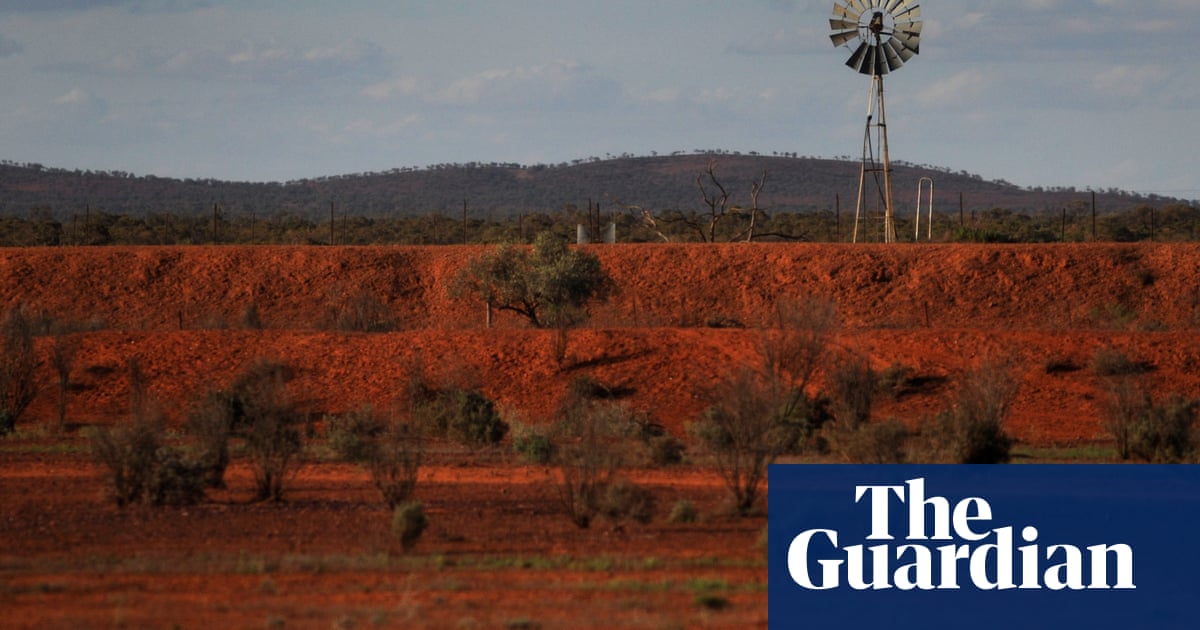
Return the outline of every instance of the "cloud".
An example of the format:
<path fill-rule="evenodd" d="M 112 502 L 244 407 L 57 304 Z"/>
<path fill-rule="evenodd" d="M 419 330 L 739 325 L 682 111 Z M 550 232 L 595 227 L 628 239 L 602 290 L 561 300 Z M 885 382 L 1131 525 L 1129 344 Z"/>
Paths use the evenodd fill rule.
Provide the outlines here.
<path fill-rule="evenodd" d="M 74 87 L 67 92 L 52 100 L 52 111 L 46 113 L 65 116 L 79 120 L 87 120 L 94 119 L 104 116 L 109 108 L 106 102 L 80 87 Z"/>
<path fill-rule="evenodd" d="M 938 81 L 916 93 L 913 99 L 918 103 L 925 106 L 941 106 L 959 104 L 972 100 L 987 89 L 989 83 L 980 72 L 973 70 L 967 70 Z"/>
<path fill-rule="evenodd" d="M 382 121 L 366 119 L 357 119 L 346 125 L 345 130 L 349 134 L 378 136 L 392 136 L 401 134 L 420 122 L 422 118 L 416 114 L 409 114 L 398 118 Z"/>
<path fill-rule="evenodd" d="M 230 80 L 257 83 L 280 84 L 325 79 L 360 79 L 381 76 L 387 63 L 381 47 L 371 42 L 352 39 L 334 45 L 303 48 L 284 45 L 273 42 L 233 41 L 218 49 L 195 48 L 171 51 L 146 48 L 120 53 L 94 65 L 77 68 L 110 74 L 125 75 L 147 74 L 205 80 Z"/>
<path fill-rule="evenodd" d="M 1170 77 L 1170 70 L 1163 66 L 1153 64 L 1139 65 L 1132 65 L 1121 64 L 1112 67 L 1094 76 L 1092 82 L 1093 90 L 1110 96 L 1129 97 L 1141 96 L 1160 88 Z"/>
<path fill-rule="evenodd" d="M 405 77 L 380 82 L 369 85 L 360 92 L 371 99 L 380 101 L 389 100 L 401 96 L 411 95 L 419 92 L 419 85 L 415 79 Z"/>
<path fill-rule="evenodd" d="M 620 92 L 619 84 L 598 74 L 593 68 L 576 62 L 561 61 L 547 64 L 486 71 L 454 81 L 438 93 L 435 100 L 445 104 L 469 106 L 484 105 L 491 107 L 550 107 L 580 109 L 589 109 L 612 101 Z"/>

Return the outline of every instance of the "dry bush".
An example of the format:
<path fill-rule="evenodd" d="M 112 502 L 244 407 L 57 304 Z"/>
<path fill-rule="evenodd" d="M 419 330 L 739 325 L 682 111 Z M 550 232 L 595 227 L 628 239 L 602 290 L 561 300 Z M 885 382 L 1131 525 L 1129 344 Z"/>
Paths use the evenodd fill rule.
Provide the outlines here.
<path fill-rule="evenodd" d="M 414 425 L 393 422 L 377 440 L 373 456 L 367 460 L 367 465 L 372 477 L 373 482 L 389 507 L 396 507 L 413 496 L 418 480 L 418 476 L 424 455 L 423 439 L 419 429 Z"/>
<path fill-rule="evenodd" d="M 1013 439 L 1004 431 L 1004 423 L 1017 390 L 1018 384 L 1004 363 L 991 362 L 966 374 L 955 397 L 951 408 L 941 412 L 931 421 L 925 422 L 912 460 L 924 463 L 984 464 L 1005 463 L 1009 460 Z"/>
<path fill-rule="evenodd" d="M 94 429 L 90 435 L 93 458 L 105 471 L 111 498 L 121 507 L 135 503 L 147 502 L 156 505 L 191 505 L 203 500 L 206 468 L 179 450 L 164 445 L 165 423 L 162 412 L 149 397 L 147 378 L 135 359 L 129 366 L 131 425 Z"/>
<path fill-rule="evenodd" d="M 338 458 L 344 461 L 355 463 L 365 463 L 374 456 L 378 440 L 388 428 L 386 422 L 368 406 L 364 406 L 340 416 L 327 416 L 324 420 L 328 444 Z"/>
<path fill-rule="evenodd" d="M 18 304 L 6 311 L 0 323 L 0 436 L 15 430 L 16 424 L 38 392 L 37 373 L 38 361 L 34 345 L 35 326 L 36 322 L 24 306 Z"/>
<path fill-rule="evenodd" d="M 285 387 L 294 374 L 285 364 L 263 360 L 253 364 L 237 377 L 229 389 L 214 395 L 217 400 L 223 401 L 231 436 L 242 438 L 250 459 L 256 487 L 255 500 L 282 500 L 286 482 L 299 468 L 304 441 L 298 427 L 304 422 L 304 416 L 293 406 Z"/>
<path fill-rule="evenodd" d="M 586 529 L 597 516 L 603 514 L 615 522 L 628 518 L 642 521 L 649 520 L 654 505 L 651 496 L 621 479 L 621 471 L 636 459 L 638 427 L 627 409 L 616 403 L 574 399 L 565 403 L 551 431 L 550 439 L 553 445 L 551 462 L 557 470 L 555 485 L 563 509 L 578 527 Z"/>
<path fill-rule="evenodd" d="M 51 354 L 51 364 L 56 376 L 57 392 L 57 431 L 62 434 L 66 427 L 66 413 L 69 393 L 71 385 L 71 374 L 79 347 L 78 338 L 69 338 L 60 334 L 54 336 L 54 343 Z"/>
<path fill-rule="evenodd" d="M 673 505 L 668 518 L 668 522 L 679 524 L 694 523 L 698 517 L 697 511 L 693 504 L 687 499 L 680 499 Z"/>
<path fill-rule="evenodd" d="M 828 378 L 826 385 L 826 392 L 830 401 L 829 410 L 835 422 L 852 431 L 869 422 L 879 380 L 866 359 L 860 356 L 850 356 L 839 362 Z"/>
<path fill-rule="evenodd" d="M 553 445 L 550 438 L 544 430 L 525 424 L 514 423 L 512 429 L 512 443 L 514 451 L 519 454 L 524 461 L 531 464 L 545 464 L 551 461 L 553 454 Z"/>
<path fill-rule="evenodd" d="M 839 455 L 841 459 L 849 463 L 870 464 L 901 464 L 907 462 L 906 444 L 910 436 L 907 428 L 900 420 L 890 419 L 886 421 L 865 424 L 849 429 L 838 423 L 830 427 L 826 434 L 831 450 Z"/>
<path fill-rule="evenodd" d="M 707 409 L 701 419 L 688 425 L 689 433 L 715 457 L 717 470 L 733 497 L 736 510 L 743 514 L 749 513 L 757 501 L 761 483 L 765 480 L 768 468 L 779 456 L 792 450 L 800 435 L 801 425 L 790 420 L 785 411 L 789 393 L 764 382 L 764 376 L 744 367 L 721 387 L 718 403 Z"/>
<path fill-rule="evenodd" d="M 161 441 L 161 430 L 148 424 L 134 423 L 133 425 L 109 428 L 98 428 L 92 431 L 90 436 L 93 459 L 105 470 L 109 494 L 119 507 L 142 501 L 149 489 L 156 465 L 156 457 Z"/>
<path fill-rule="evenodd" d="M 705 411 L 701 419 L 688 425 L 688 432 L 714 456 L 718 472 L 732 494 L 736 511 L 742 514 L 750 513 L 759 496 L 759 488 L 766 476 L 768 466 L 782 454 L 800 450 L 827 419 L 823 402 L 809 395 L 808 390 L 819 365 L 826 357 L 829 345 L 838 326 L 836 308 L 831 301 L 813 298 L 797 302 L 779 301 L 774 312 L 774 328 L 765 331 L 762 347 L 763 367 L 758 371 L 748 368 L 739 369 L 719 388 L 716 403 Z"/>
<path fill-rule="evenodd" d="M 327 328 L 348 332 L 389 332 L 399 329 L 399 320 L 376 294 L 364 288 L 346 298 L 332 302 L 328 309 L 328 319 Z"/>
<path fill-rule="evenodd" d="M 1154 463 L 1173 463 L 1195 461 L 1198 443 L 1196 423 L 1198 402 L 1172 394 L 1163 405 L 1156 404 L 1149 393 L 1130 378 L 1125 378 L 1118 381 L 1105 408 L 1104 427 L 1114 438 L 1119 458 L 1123 460 L 1132 458 Z"/>
<path fill-rule="evenodd" d="M 1097 375 L 1110 377 L 1136 375 L 1148 371 L 1148 365 L 1135 361 L 1123 352 L 1115 348 L 1109 347 L 1104 347 L 1097 350 L 1091 359 L 1091 367 Z"/>
<path fill-rule="evenodd" d="M 423 504 L 419 502 L 407 502 L 394 507 L 393 511 L 392 530 L 393 534 L 401 544 L 403 550 L 407 552 L 412 548 L 428 526 L 428 520 L 424 512 Z"/>
<path fill-rule="evenodd" d="M 414 493 L 424 455 L 424 442 L 420 426 L 413 422 L 386 421 L 369 407 L 363 407 L 341 417 L 330 419 L 328 433 L 330 447 L 344 460 L 359 463 L 369 470 L 374 485 L 390 508 L 394 508 L 410 499 Z"/>

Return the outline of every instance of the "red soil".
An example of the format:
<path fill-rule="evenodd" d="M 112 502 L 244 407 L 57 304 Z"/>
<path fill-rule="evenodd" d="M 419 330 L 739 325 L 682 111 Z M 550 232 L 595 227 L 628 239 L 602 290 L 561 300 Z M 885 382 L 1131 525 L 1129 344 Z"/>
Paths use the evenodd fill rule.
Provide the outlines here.
<path fill-rule="evenodd" d="M 1101 245 L 1039 246 L 625 245 L 594 248 L 621 291 L 569 340 L 567 367 L 560 369 L 551 356 L 551 332 L 532 330 L 506 313 L 485 331 L 480 304 L 448 296 L 449 280 L 480 247 L 228 247 L 37 249 L 0 251 L 0 305 L 27 304 L 58 321 L 100 329 L 67 335 L 78 346 L 67 416 L 74 425 L 122 423 L 129 411 L 128 363 L 136 358 L 172 422 L 181 423 L 196 396 L 228 384 L 246 365 L 267 357 L 295 367 L 292 393 L 315 418 L 368 403 L 384 409 L 396 404 L 417 361 L 437 380 L 479 386 L 506 411 L 534 423 L 546 421 L 572 377 L 583 372 L 628 393 L 624 400 L 677 434 L 713 400 L 717 386 L 736 366 L 758 363 L 771 308 L 779 298 L 826 297 L 837 303 L 842 323 L 830 361 L 851 351 L 865 354 L 877 370 L 903 364 L 924 384 L 911 393 L 883 403 L 876 415 L 917 423 L 944 407 L 963 371 L 993 357 L 1008 359 L 1021 383 L 1008 428 L 1022 443 L 1061 446 L 1103 440 L 1099 419 L 1111 384 L 1088 366 L 1097 349 L 1111 346 L 1154 368 L 1143 377 L 1156 393 L 1200 394 L 1200 245 Z M 387 533 L 387 516 L 363 471 L 339 464 L 312 464 L 294 481 L 287 505 L 251 505 L 247 470 L 234 466 L 229 489 L 194 509 L 117 509 L 104 502 L 99 478 L 76 431 L 65 436 L 0 440 L 0 603 L 11 626 L 129 625 L 329 626 L 333 623 L 497 627 L 527 619 L 545 626 L 762 625 L 766 620 L 765 565 L 754 545 L 765 519 L 716 519 L 690 526 L 665 524 L 579 531 L 556 511 L 544 469 L 456 455 L 437 456 L 418 487 L 434 523 L 412 556 L 399 557 Z M 654 487 L 664 512 L 681 496 L 711 512 L 723 498 L 719 480 L 710 472 L 693 467 L 640 474 Z M 333 309 L 364 290 L 382 301 L 401 322 L 398 332 L 365 334 L 320 330 Z M 21 426 L 49 426 L 56 415 L 56 389 L 49 361 L 53 338 L 38 338 L 43 387 Z M 694 577 L 725 581 L 731 609 L 715 613 L 696 605 Z M 253 303 L 267 329 L 241 329 L 238 320 Z M 717 320 L 743 323 L 747 328 L 707 328 Z M 1050 361 L 1078 369 L 1047 370 Z"/>
<path fill-rule="evenodd" d="M 567 370 L 553 362 L 549 331 L 529 330 L 518 317 L 501 312 L 493 329 L 484 330 L 481 305 L 449 296 L 450 278 L 481 247 L 236 247 L 41 249 L 0 251 L 0 304 L 24 302 L 59 320 L 103 326 L 103 331 L 74 335 L 80 345 L 69 415 L 83 423 L 118 421 L 127 412 L 126 364 L 135 357 L 150 378 L 152 392 L 178 420 L 194 396 L 225 384 L 248 363 L 264 358 L 286 361 L 299 371 L 296 387 L 314 413 L 339 412 L 367 402 L 385 407 L 395 402 L 416 359 L 436 377 L 477 385 L 507 409 L 536 422 L 546 419 L 571 378 L 582 372 L 630 392 L 627 402 L 677 433 L 711 401 L 716 384 L 738 365 L 758 362 L 763 335 L 756 327 L 770 321 L 772 305 L 781 298 L 820 296 L 836 301 L 843 325 L 836 342 L 842 348 L 867 354 L 877 370 L 901 363 L 930 386 L 879 411 L 914 423 L 943 405 L 957 374 L 987 358 L 1010 358 L 1023 381 L 1010 426 L 1019 439 L 1036 443 L 1064 443 L 1097 439 L 1099 407 L 1110 384 L 1087 369 L 1047 374 L 1046 363 L 1053 358 L 1085 369 L 1097 348 L 1110 345 L 1155 368 L 1148 378 L 1158 391 L 1188 393 L 1200 386 L 1200 344 L 1193 333 L 1200 321 L 1200 247 L 1189 245 L 914 246 L 746 245 L 627 245 L 595 248 L 621 290 L 608 304 L 596 307 L 588 327 L 570 334 Z M 365 291 L 382 301 L 402 323 L 400 332 L 381 334 L 332 333 L 318 328 L 347 297 Z M 255 304 L 267 330 L 236 330 L 244 309 Z M 51 415 L 56 397 L 48 386 L 33 407 L 34 416 Z M 745 323 L 746 329 L 704 328 L 716 319 Z"/>

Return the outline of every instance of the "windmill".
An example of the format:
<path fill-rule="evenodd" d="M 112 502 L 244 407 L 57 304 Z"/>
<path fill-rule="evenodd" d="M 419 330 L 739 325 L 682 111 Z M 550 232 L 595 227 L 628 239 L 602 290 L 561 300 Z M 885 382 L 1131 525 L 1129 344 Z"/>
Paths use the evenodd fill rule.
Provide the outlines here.
<path fill-rule="evenodd" d="M 858 72 L 871 77 L 871 91 L 869 97 L 853 241 L 857 243 L 860 223 L 868 200 L 866 190 L 869 183 L 878 193 L 883 211 L 883 240 L 889 244 L 896 240 L 883 84 L 883 77 L 901 67 L 919 52 L 919 40 L 922 27 L 920 6 L 913 0 L 835 0 L 831 24 L 831 40 L 836 47 L 846 47 L 852 51 L 846 65 Z"/>

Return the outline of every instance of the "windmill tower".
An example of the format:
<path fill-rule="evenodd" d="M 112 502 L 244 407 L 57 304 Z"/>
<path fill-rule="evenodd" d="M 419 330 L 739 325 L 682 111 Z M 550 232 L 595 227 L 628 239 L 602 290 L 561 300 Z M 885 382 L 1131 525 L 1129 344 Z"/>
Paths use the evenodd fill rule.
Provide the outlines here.
<path fill-rule="evenodd" d="M 844 46 L 853 51 L 846 65 L 858 72 L 871 77 L 871 89 L 868 103 L 853 241 L 858 242 L 861 222 L 873 214 L 866 208 L 877 194 L 883 218 L 882 240 L 890 244 L 896 240 L 883 80 L 884 76 L 898 69 L 919 52 L 919 40 L 922 27 L 920 6 L 914 0 L 835 0 L 831 24 L 831 39 L 836 47 Z"/>

